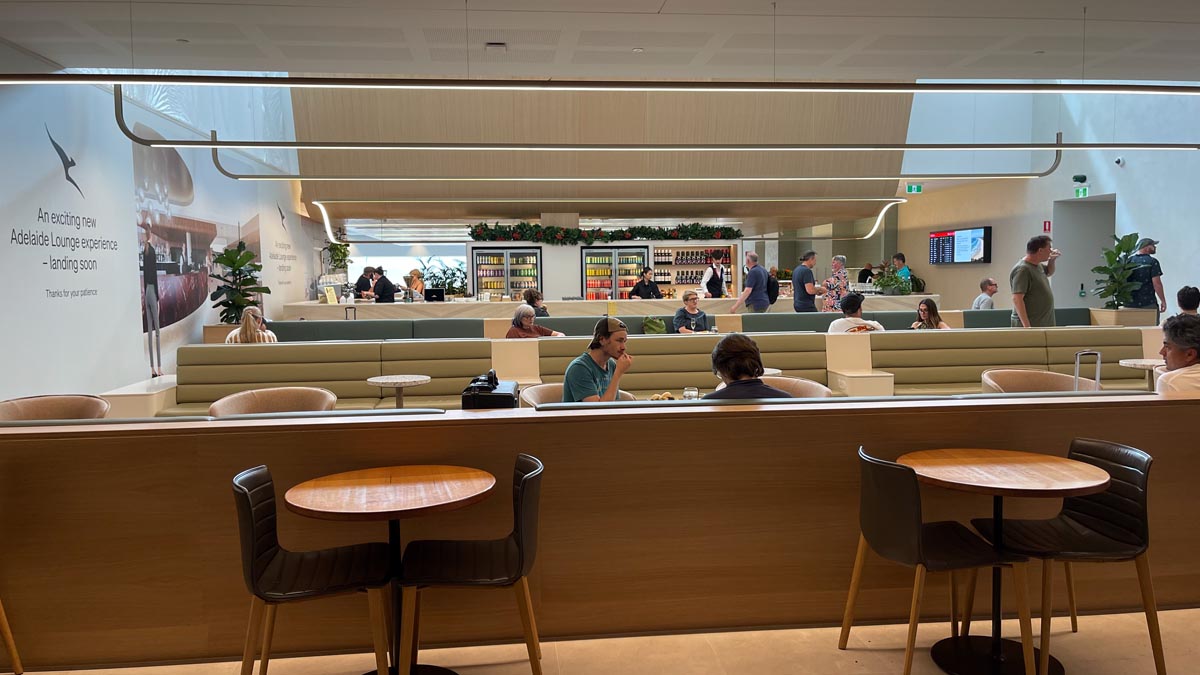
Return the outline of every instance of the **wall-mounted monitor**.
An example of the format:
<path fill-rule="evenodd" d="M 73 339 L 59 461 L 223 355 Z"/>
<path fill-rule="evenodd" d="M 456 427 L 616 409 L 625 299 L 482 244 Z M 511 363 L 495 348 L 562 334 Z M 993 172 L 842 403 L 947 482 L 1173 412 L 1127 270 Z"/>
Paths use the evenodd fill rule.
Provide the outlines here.
<path fill-rule="evenodd" d="M 981 227 L 931 232 L 929 236 L 929 262 L 934 265 L 947 264 L 991 263 L 991 226 L 981 226 Z"/>

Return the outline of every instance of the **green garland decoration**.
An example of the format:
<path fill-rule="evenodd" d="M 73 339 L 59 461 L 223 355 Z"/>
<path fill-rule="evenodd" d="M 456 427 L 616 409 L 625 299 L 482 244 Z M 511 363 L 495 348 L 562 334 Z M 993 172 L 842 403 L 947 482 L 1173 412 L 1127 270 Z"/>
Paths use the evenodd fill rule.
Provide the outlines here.
<path fill-rule="evenodd" d="M 536 225 L 522 221 L 512 226 L 492 225 L 482 222 L 470 228 L 470 236 L 475 241 L 505 241 L 543 243 L 554 245 L 588 245 L 638 240 L 661 241 L 709 240 L 736 240 L 742 238 L 742 232 L 737 228 L 707 226 L 699 223 L 681 224 L 669 229 L 645 226 L 639 226 L 617 230 L 586 229 Z"/>

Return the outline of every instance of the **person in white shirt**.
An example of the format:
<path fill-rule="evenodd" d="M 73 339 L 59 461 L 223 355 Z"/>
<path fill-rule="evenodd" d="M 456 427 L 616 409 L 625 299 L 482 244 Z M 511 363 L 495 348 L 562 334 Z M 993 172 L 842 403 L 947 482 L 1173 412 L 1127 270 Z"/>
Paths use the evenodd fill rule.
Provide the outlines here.
<path fill-rule="evenodd" d="M 980 281 L 981 294 L 974 299 L 971 310 L 979 310 L 984 309 L 989 310 L 994 309 L 994 305 L 992 297 L 998 290 L 998 283 L 992 278 L 985 278 Z"/>
<path fill-rule="evenodd" d="M 1163 346 L 1159 353 L 1166 361 L 1166 372 L 1159 376 L 1156 387 L 1157 393 L 1178 392 L 1200 392 L 1200 316 L 1186 315 L 1178 315 L 1168 319 L 1163 327 Z"/>
<path fill-rule="evenodd" d="M 711 254 L 708 257 L 708 263 L 701 281 L 701 285 L 705 290 L 705 298 L 722 298 L 731 294 L 726 291 L 728 282 L 726 269 L 719 259 Z"/>
<path fill-rule="evenodd" d="M 850 293 L 842 298 L 841 307 L 844 316 L 832 322 L 829 327 L 827 332 L 831 334 L 838 333 L 880 332 L 886 330 L 879 322 L 861 319 L 864 296 L 858 293 Z"/>

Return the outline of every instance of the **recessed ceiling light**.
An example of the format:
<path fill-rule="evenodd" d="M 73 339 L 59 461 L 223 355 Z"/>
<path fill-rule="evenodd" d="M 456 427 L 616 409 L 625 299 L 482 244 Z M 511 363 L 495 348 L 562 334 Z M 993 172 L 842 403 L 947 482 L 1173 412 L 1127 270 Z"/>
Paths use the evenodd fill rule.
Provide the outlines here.
<path fill-rule="evenodd" d="M 643 53 L 644 49 L 640 47 L 635 47 L 631 49 L 633 53 Z"/>

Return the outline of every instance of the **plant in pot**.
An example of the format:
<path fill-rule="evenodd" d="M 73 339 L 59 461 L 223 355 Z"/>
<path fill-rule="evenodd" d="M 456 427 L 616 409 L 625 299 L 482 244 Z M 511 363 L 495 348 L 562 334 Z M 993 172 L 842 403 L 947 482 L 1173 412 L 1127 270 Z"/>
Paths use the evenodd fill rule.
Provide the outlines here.
<path fill-rule="evenodd" d="M 322 253 L 328 253 L 328 264 L 331 271 L 346 271 L 349 265 L 353 262 L 349 257 L 349 252 L 350 248 L 348 244 L 334 242 L 330 242 L 327 246 L 322 249 Z"/>
<path fill-rule="evenodd" d="M 270 289 L 262 285 L 258 276 L 262 269 L 262 265 L 253 261 L 256 256 L 254 252 L 247 249 L 244 241 L 239 241 L 236 248 L 227 248 L 212 260 L 224 268 L 224 275 L 210 274 L 209 276 L 222 282 L 210 296 L 210 300 L 215 301 L 214 308 L 220 308 L 220 321 L 225 324 L 236 324 L 240 322 L 243 310 L 249 306 L 262 306 L 255 295 L 271 293 Z"/>
<path fill-rule="evenodd" d="M 1104 308 L 1114 310 L 1133 302 L 1132 293 L 1140 287 L 1140 282 L 1131 281 L 1132 273 L 1144 265 L 1129 260 L 1136 252 L 1134 248 L 1139 238 L 1139 234 L 1135 232 L 1120 237 L 1114 236 L 1114 247 L 1101 250 L 1105 259 L 1105 264 L 1093 267 L 1090 271 L 1102 277 L 1095 280 L 1097 285 L 1091 292 L 1095 295 L 1106 300 Z"/>
<path fill-rule="evenodd" d="M 910 281 L 899 276 L 897 267 L 890 261 L 881 267 L 881 273 L 875 277 L 872 283 L 881 294 L 886 295 L 907 295 L 911 293 L 912 289 Z"/>

